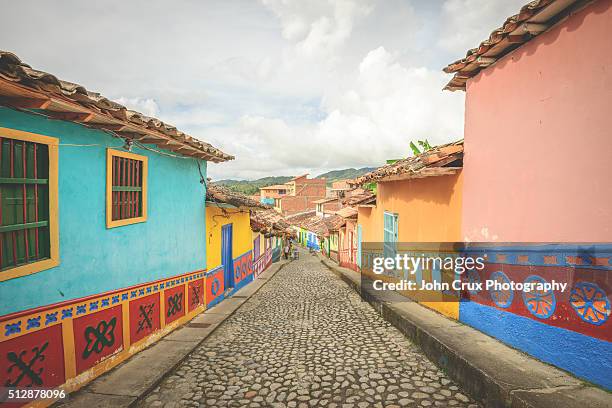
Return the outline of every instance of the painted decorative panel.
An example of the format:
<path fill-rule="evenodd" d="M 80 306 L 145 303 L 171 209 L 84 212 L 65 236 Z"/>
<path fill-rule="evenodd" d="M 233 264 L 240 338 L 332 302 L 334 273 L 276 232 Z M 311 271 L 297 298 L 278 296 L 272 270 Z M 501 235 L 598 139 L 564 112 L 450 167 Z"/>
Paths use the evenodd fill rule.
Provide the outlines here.
<path fill-rule="evenodd" d="M 253 272 L 253 263 L 252 258 L 251 251 L 248 252 L 240 256 L 234 260 L 234 281 L 237 287 L 239 287 L 241 282 L 249 279 Z"/>
<path fill-rule="evenodd" d="M 12 387 L 41 387 L 52 388 L 65 383 L 65 374 L 64 357 L 61 325 L 55 325 L 33 333 L 0 343 L 0 385 Z"/>
<path fill-rule="evenodd" d="M 206 298 L 207 306 L 210 307 L 223 299 L 223 294 L 225 289 L 224 284 L 224 271 L 222 266 L 220 266 L 215 269 L 209 272 L 206 277 Z"/>
<path fill-rule="evenodd" d="M 549 282 L 553 280 L 565 282 L 570 282 L 574 288 L 566 293 L 550 291 L 545 293 L 535 291 L 531 292 L 522 292 L 485 290 L 468 294 L 469 300 L 494 307 L 522 316 L 532 319 L 545 322 L 550 325 L 563 328 L 606 340 L 612 342 L 612 330 L 601 330 L 599 326 L 603 325 L 608 321 L 610 314 L 610 302 L 606 290 L 609 290 L 606 282 L 605 273 L 586 269 L 576 269 L 565 267 L 547 267 L 543 266 L 535 267 L 501 264 L 486 264 L 485 269 L 470 279 L 489 280 L 497 280 L 501 282 Z"/>
<path fill-rule="evenodd" d="M 165 291 L 164 294 L 165 316 L 164 317 L 166 325 L 185 315 L 185 296 L 184 285 L 180 285 L 176 287 Z"/>
<path fill-rule="evenodd" d="M 188 283 L 188 311 L 190 312 L 199 306 L 204 304 L 204 284 L 203 279 L 198 279 Z"/>
<path fill-rule="evenodd" d="M 108 360 L 111 355 L 118 356 L 108 367 L 118 363 L 129 355 L 123 348 L 125 336 L 129 336 L 132 345 L 157 331 L 163 331 L 165 322 L 160 316 L 162 292 L 184 291 L 191 282 L 201 282 L 205 275 L 204 271 L 197 271 L 114 291 L 63 302 L 0 317 L 0 384 L 14 383 L 19 379 L 18 385 L 43 382 L 44 387 L 58 386 L 93 367 L 102 360 Z M 69 383 L 68 388 L 72 390 L 93 378 L 87 375 Z M 63 337 L 63 326 L 73 334 L 69 340 Z M 124 310 L 129 321 L 124 323 Z M 194 313 L 203 307 L 193 309 Z M 181 315 L 185 316 L 184 307 Z"/>
<path fill-rule="evenodd" d="M 74 337 L 76 364 L 78 374 L 95 365 L 107 357 L 122 349 L 123 345 L 122 316 L 121 306 L 117 306 L 112 308 L 104 310 L 75 319 L 73 323 L 74 327 Z"/>
<path fill-rule="evenodd" d="M 137 299 L 130 302 L 129 310 L 130 322 L 130 342 L 133 344 L 141 340 L 161 328 L 160 313 L 160 300 L 159 293 L 154 294 Z"/>
<path fill-rule="evenodd" d="M 531 291 L 482 289 L 463 292 L 459 312 L 459 320 L 537 358 L 566 370 L 575 375 L 612 390 L 612 304 L 612 246 L 599 244 L 554 245 L 533 246 L 505 246 L 496 248 L 476 249 L 471 253 L 486 254 L 485 268 L 480 271 L 473 270 L 463 276 L 462 280 L 474 282 L 496 281 L 502 283 L 550 283 L 554 281 L 568 284 L 567 290 Z"/>

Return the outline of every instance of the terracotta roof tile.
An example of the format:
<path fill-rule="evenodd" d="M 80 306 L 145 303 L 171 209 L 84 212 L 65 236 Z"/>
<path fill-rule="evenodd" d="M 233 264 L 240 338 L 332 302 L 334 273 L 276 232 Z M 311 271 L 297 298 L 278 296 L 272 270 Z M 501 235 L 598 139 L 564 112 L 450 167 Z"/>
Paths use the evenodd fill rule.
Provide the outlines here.
<path fill-rule="evenodd" d="M 502 25 L 491 33 L 489 38 L 480 43 L 478 47 L 468 50 L 466 56 L 449 64 L 443 71 L 447 73 L 456 73 L 444 89 L 453 91 L 458 90 L 465 90 L 465 85 L 468 79 L 476 75 L 483 69 L 492 64 L 497 60 L 546 30 L 557 22 L 571 10 L 574 3 L 583 5 L 591 1 L 563 0 L 535 0 L 528 3 L 521 8 L 518 14 L 508 17 Z"/>
<path fill-rule="evenodd" d="M 357 217 L 358 211 L 356 208 L 352 207 L 345 207 L 341 209 L 337 211 L 336 210 L 336 215 L 346 219 L 349 218 L 353 218 Z"/>
<path fill-rule="evenodd" d="M 434 147 L 430 150 L 417 156 L 409 157 L 381 167 L 369 173 L 348 182 L 353 185 L 361 185 L 371 182 L 380 182 L 414 178 L 420 178 L 432 176 L 437 176 L 456 173 L 463 165 L 463 139 L 455 142 Z"/>
<path fill-rule="evenodd" d="M 268 209 L 271 207 L 252 199 L 245 195 L 233 191 L 226 187 L 209 183 L 206 190 L 206 200 L 213 203 L 222 203 L 232 205 L 236 207 L 257 208 Z"/>
<path fill-rule="evenodd" d="M 267 233 L 279 236 L 282 235 L 292 234 L 289 224 L 281 214 L 272 209 L 263 209 L 251 210 L 251 216 L 250 220 L 251 224 L 251 228 L 255 231 Z"/>
<path fill-rule="evenodd" d="M 0 105 L 19 108 L 24 104 L 22 94 L 28 95 L 30 101 L 48 102 L 47 107 L 39 108 L 38 113 L 65 120 L 76 117 L 75 114 L 83 116 L 93 115 L 95 120 L 80 120 L 72 119 L 86 126 L 103 129 L 110 132 L 115 132 L 115 128 L 120 127 L 116 132 L 125 138 L 139 140 L 151 140 L 143 142 L 156 144 L 162 148 L 182 155 L 196 157 L 215 162 L 227 161 L 235 158 L 208 144 L 184 133 L 158 119 L 149 117 L 108 99 L 98 93 L 87 90 L 84 86 L 59 79 L 55 76 L 46 72 L 33 69 L 13 53 L 0 50 Z"/>

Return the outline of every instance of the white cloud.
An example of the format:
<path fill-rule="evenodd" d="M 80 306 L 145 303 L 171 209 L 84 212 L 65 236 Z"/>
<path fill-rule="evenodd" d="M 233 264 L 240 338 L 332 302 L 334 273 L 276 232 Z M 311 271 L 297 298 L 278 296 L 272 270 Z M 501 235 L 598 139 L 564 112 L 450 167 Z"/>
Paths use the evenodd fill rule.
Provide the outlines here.
<path fill-rule="evenodd" d="M 283 37 L 292 42 L 296 43 L 296 49 L 306 56 L 316 56 L 323 55 L 328 56 L 349 39 L 356 21 L 370 13 L 372 9 L 371 2 L 362 0 L 262 0 L 263 4 L 271 10 L 280 19 Z"/>
<path fill-rule="evenodd" d="M 526 2 L 522 0 L 505 0 L 501 1 L 481 0 L 446 0 L 442 8 L 441 19 L 442 31 L 437 43 L 441 48 L 449 51 L 460 52 L 456 59 L 463 57 L 468 49 L 477 47 L 483 40 L 487 39 L 491 32 L 502 25 L 506 18 L 517 13 Z"/>
<path fill-rule="evenodd" d="M 121 97 L 116 99 L 116 103 L 117 102 L 125 106 L 129 109 L 137 111 L 143 114 L 151 117 L 155 117 L 159 115 L 160 110 L 158 104 L 154 99 L 150 98 L 134 97 L 135 98 Z"/>
<path fill-rule="evenodd" d="M 157 117 L 236 156 L 236 161 L 209 166 L 213 178 L 252 178 L 275 174 L 319 173 L 334 168 L 381 164 L 384 159 L 407 155 L 409 140 L 428 138 L 431 143 L 442 143 L 461 137 L 463 124 L 463 94 L 440 91 L 449 78 L 439 70 L 445 64 L 464 55 L 466 49 L 475 46 L 509 15 L 519 10 L 518 0 L 449 0 L 442 2 L 391 0 L 238 0 L 230 2 L 219 0 L 181 2 L 179 8 L 164 2 L 107 0 L 103 6 L 90 2 L 66 0 L 59 4 L 26 0 L 6 4 L 6 15 L 28 15 L 28 26 L 18 19 L 6 19 L 0 26 L 3 48 L 16 52 L 26 63 L 69 81 L 74 81 L 145 114 Z"/>
<path fill-rule="evenodd" d="M 264 171 L 272 171 L 276 174 L 296 174 L 301 171 L 315 169 L 314 174 L 333 168 L 379 165 L 389 158 L 406 157 L 411 153 L 408 145 L 411 140 L 426 139 L 436 144 L 462 138 L 463 95 L 447 93 L 440 91 L 447 79 L 442 73 L 424 68 L 407 68 L 401 65 L 391 53 L 381 47 L 369 52 L 356 70 L 356 79 L 352 86 L 324 95 L 322 107 L 328 115 L 318 123 L 305 126 L 293 126 L 278 118 L 245 116 L 235 130 L 234 141 L 231 145 L 238 156 L 252 157 L 250 169 L 239 161 L 210 169 L 215 177 L 223 177 L 225 165 L 233 172 L 244 177 L 256 177 L 252 171 L 253 163 L 257 163 L 258 175 L 264 175 L 259 168 L 259 163 L 265 163 Z M 249 141 L 241 145 L 240 140 Z"/>

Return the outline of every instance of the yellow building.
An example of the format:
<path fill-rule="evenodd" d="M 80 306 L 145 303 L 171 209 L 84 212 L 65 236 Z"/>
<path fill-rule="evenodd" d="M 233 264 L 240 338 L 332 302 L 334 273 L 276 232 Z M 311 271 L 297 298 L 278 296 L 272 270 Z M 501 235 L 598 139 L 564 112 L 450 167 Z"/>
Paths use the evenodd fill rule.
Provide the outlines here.
<path fill-rule="evenodd" d="M 292 234 L 290 227 L 282 215 L 272 209 L 258 210 L 251 211 L 251 237 L 253 241 L 253 249 L 254 271 L 255 277 L 264 270 L 273 262 L 280 260 L 283 246 L 286 238 Z"/>
<path fill-rule="evenodd" d="M 219 302 L 250 282 L 254 279 L 253 257 L 253 238 L 250 223 L 250 210 L 256 208 L 265 208 L 264 205 L 247 197 L 219 186 L 208 185 L 207 189 L 206 212 L 206 257 L 207 263 L 206 286 L 206 305 L 209 307 Z"/>

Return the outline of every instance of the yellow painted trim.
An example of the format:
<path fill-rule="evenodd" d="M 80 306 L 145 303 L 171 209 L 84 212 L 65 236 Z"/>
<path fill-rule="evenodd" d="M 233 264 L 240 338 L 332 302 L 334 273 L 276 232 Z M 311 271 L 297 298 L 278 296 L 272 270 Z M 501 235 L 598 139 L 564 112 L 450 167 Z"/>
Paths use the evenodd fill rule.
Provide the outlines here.
<path fill-rule="evenodd" d="M 99 376 L 125 361 L 135 354 L 141 351 L 160 340 L 174 330 L 184 325 L 198 315 L 206 310 L 206 303 L 198 306 L 189 313 L 187 296 L 190 282 L 189 277 L 201 275 L 198 279 L 202 279 L 206 284 L 206 270 L 200 270 L 126 288 L 116 291 L 82 299 L 76 299 L 71 303 L 44 310 L 40 310 L 11 319 L 0 321 L 3 326 L 16 323 L 21 323 L 22 331 L 7 336 L 4 330 L 0 331 L 0 342 L 15 339 L 47 328 L 52 326 L 61 325 L 62 335 L 64 366 L 66 382 L 57 387 L 69 393 L 75 392 Z M 124 341 L 121 348 L 94 366 L 77 375 L 74 336 L 74 319 L 97 313 L 104 310 L 118 306 L 122 307 L 123 323 L 121 327 Z M 170 282 L 185 278 L 185 282 L 176 284 L 172 287 L 183 286 L 185 297 L 185 315 L 170 323 L 165 323 L 165 312 L 164 293 L 166 288 L 153 292 L 160 296 L 160 329 L 135 343 L 130 344 L 129 308 L 130 302 L 136 299 L 150 295 L 146 290 L 162 283 L 166 286 Z M 93 310 L 89 307 L 86 313 L 75 315 L 76 306 L 88 304 L 92 302 L 100 302 L 104 299 L 110 299 L 115 295 L 121 298 L 121 303 L 110 303 Z M 34 318 L 44 319 L 45 314 L 57 313 L 60 320 L 34 328 L 23 330 L 28 320 Z M 25 405 L 30 408 L 44 408 L 49 406 L 55 401 L 51 400 L 38 400 Z M 73 316 L 61 320 L 62 309 L 69 309 L 73 310 Z M 144 294 L 131 298 L 131 292 L 145 290 Z M 123 300 L 123 295 L 130 295 L 128 299 Z"/>
<path fill-rule="evenodd" d="M 160 328 L 163 329 L 166 327 L 166 320 L 165 315 L 166 311 L 165 304 L 165 293 L 166 289 L 165 288 L 159 291 L 160 300 L 159 305 L 160 303 Z"/>
<path fill-rule="evenodd" d="M 123 342 L 123 350 L 129 350 L 131 342 L 130 321 L 129 315 L 130 307 L 130 301 L 125 302 L 121 303 L 122 318 Z"/>
<path fill-rule="evenodd" d="M 4 137 L 29 142 L 44 144 L 48 145 L 49 165 L 49 177 L 48 181 L 49 199 L 49 222 L 50 244 L 50 258 L 3 271 L 0 275 L 0 282 L 15 278 L 32 274 L 58 266 L 60 262 L 59 251 L 59 220 L 58 197 L 58 161 L 59 139 L 57 138 L 6 128 L 0 127 L 0 137 Z"/>
<path fill-rule="evenodd" d="M 106 225 L 108 229 L 137 223 L 145 222 L 147 219 L 147 202 L 148 192 L 147 188 L 148 170 L 148 157 L 128 152 L 107 148 L 107 164 L 106 187 Z M 142 216 L 133 218 L 118 220 L 112 220 L 112 157 L 121 157 L 141 161 L 142 165 Z"/>
<path fill-rule="evenodd" d="M 74 330 L 71 318 L 67 320 L 63 320 L 61 324 L 62 326 L 62 330 L 63 348 L 64 356 L 65 378 L 68 379 L 76 377 L 76 364 L 75 353 Z"/>

